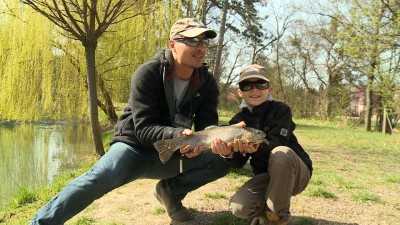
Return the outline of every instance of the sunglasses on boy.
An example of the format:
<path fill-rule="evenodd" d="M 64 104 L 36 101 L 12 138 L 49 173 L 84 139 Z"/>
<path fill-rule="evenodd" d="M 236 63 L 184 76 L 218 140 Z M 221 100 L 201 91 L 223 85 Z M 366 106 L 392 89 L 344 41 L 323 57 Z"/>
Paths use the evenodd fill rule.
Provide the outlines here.
<path fill-rule="evenodd" d="M 269 82 L 264 80 L 257 80 L 255 81 L 243 81 L 239 83 L 239 89 L 242 91 L 249 91 L 253 89 L 254 87 L 259 90 L 265 90 L 269 88 Z"/>
<path fill-rule="evenodd" d="M 203 43 L 204 48 L 205 47 L 208 47 L 210 43 L 210 39 L 204 38 L 193 37 L 191 38 L 175 39 L 176 42 L 184 43 L 186 45 L 192 47 L 196 47 L 201 43 L 199 42 Z"/>

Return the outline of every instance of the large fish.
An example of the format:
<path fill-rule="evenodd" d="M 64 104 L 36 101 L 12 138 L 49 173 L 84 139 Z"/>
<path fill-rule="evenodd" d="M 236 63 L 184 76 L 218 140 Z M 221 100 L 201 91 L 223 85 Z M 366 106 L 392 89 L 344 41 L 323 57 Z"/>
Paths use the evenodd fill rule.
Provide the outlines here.
<path fill-rule="evenodd" d="M 162 163 L 164 163 L 168 161 L 176 150 L 187 145 L 189 145 L 193 148 L 202 146 L 204 150 L 208 149 L 213 141 L 218 138 L 227 143 L 231 143 L 235 140 L 240 140 L 246 143 L 250 142 L 257 143 L 266 142 L 265 136 L 267 135 L 263 131 L 248 127 L 244 128 L 236 126 L 214 126 L 204 130 L 196 132 L 189 136 L 183 135 L 177 138 L 161 140 L 155 142 L 154 146 L 159 153 L 159 157 Z"/>

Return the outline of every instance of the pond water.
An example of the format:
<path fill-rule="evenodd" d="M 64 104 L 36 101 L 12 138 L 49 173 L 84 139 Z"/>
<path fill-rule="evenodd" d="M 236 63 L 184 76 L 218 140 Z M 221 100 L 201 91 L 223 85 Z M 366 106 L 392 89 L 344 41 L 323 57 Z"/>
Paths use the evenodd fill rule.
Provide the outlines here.
<path fill-rule="evenodd" d="M 67 171 L 81 166 L 84 158 L 94 155 L 92 144 L 91 130 L 89 125 L 75 124 L 59 124 L 55 125 L 37 124 L 0 125 L 0 126 L 0 179 L 1 183 L 0 188 L 0 208 L 4 208 L 13 199 L 13 195 L 17 193 L 20 185 L 30 188 L 50 184 L 54 181 L 55 177 Z"/>

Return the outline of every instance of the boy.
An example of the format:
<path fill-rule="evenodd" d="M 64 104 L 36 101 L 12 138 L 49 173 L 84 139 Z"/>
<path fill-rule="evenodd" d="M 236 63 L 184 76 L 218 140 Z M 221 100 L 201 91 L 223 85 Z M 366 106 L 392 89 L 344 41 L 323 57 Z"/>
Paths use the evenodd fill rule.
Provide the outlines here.
<path fill-rule="evenodd" d="M 253 219 L 252 225 L 271 224 L 286 225 L 290 217 L 290 201 L 291 197 L 303 191 L 307 186 L 312 174 L 312 162 L 309 156 L 303 149 L 293 133 L 295 128 L 290 107 L 283 103 L 272 100 L 271 94 L 272 90 L 266 69 L 260 65 L 254 64 L 244 68 L 240 73 L 238 95 L 242 98 L 241 111 L 232 118 L 229 123 L 234 124 L 244 121 L 247 126 L 265 131 L 267 135 L 268 145 L 264 143 L 257 146 L 237 142 L 232 146 L 221 147 L 220 143 L 214 142 L 213 152 L 221 155 L 229 166 L 233 168 L 242 168 L 249 159 L 254 175 L 251 179 L 247 182 L 234 194 L 229 203 L 230 209 L 235 216 L 247 219 Z"/>

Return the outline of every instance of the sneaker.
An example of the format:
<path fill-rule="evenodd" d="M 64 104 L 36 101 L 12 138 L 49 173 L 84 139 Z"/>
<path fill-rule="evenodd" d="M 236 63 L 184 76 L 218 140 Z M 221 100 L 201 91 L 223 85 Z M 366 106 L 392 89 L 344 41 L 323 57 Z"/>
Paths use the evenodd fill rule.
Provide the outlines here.
<path fill-rule="evenodd" d="M 251 225 L 275 225 L 275 222 L 268 221 L 265 216 L 258 216 L 260 217 L 256 217 L 252 220 Z"/>
<path fill-rule="evenodd" d="M 154 194 L 157 199 L 160 203 L 164 205 L 170 218 L 174 221 L 178 221 L 180 222 L 189 220 L 193 218 L 192 214 L 187 208 L 183 206 L 181 200 L 178 198 L 174 196 L 165 188 L 163 184 L 163 180 L 160 180 L 156 185 L 155 187 Z"/>
<path fill-rule="evenodd" d="M 265 224 L 264 221 L 263 222 L 261 216 L 257 217 L 256 217 L 252 220 L 251 225 L 264 225 Z"/>
<path fill-rule="evenodd" d="M 288 216 L 287 218 L 283 218 L 274 213 L 274 212 L 267 210 L 266 214 L 260 216 L 253 219 L 251 223 L 251 225 L 288 225 Z"/>

